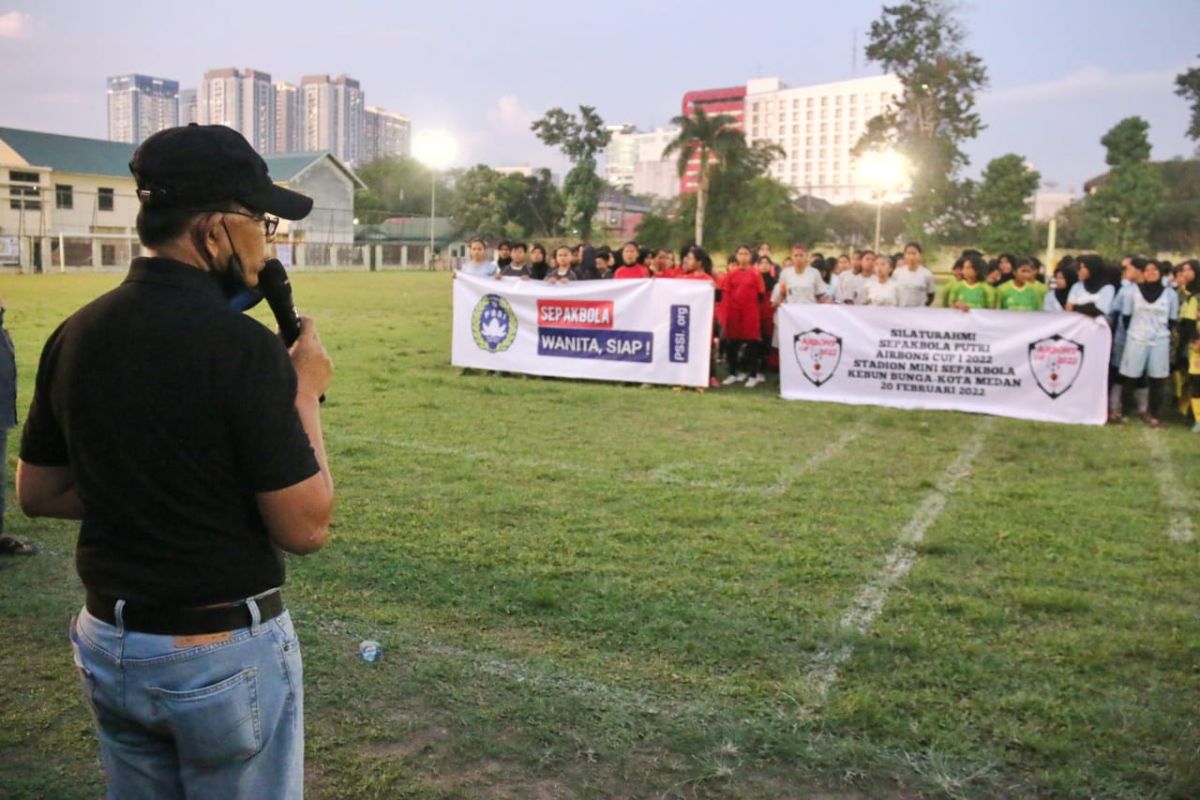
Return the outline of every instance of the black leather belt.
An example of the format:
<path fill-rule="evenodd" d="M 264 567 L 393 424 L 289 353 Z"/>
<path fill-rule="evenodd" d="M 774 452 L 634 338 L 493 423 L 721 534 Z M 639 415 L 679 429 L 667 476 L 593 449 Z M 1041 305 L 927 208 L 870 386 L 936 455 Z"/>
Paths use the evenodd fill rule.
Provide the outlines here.
<path fill-rule="evenodd" d="M 124 629 L 144 633 L 174 635 L 193 635 L 223 632 L 252 626 L 252 618 L 249 608 L 244 602 L 205 608 L 186 608 L 164 607 L 126 602 L 122 611 Z M 118 599 L 89 592 L 86 599 L 86 608 L 91 615 L 111 625 L 116 625 L 115 605 Z M 284 610 L 281 592 L 274 591 L 255 600 L 262 624 L 276 617 Z"/>

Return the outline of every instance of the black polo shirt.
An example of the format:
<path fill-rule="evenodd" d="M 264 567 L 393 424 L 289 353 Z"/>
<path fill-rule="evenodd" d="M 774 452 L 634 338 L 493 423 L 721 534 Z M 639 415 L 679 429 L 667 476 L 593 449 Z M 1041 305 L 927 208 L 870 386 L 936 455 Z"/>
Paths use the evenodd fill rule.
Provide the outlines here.
<path fill-rule="evenodd" d="M 316 474 L 320 469 L 295 407 L 296 376 L 281 339 L 257 321 L 227 308 L 223 294 L 211 274 L 166 258 L 136 258 L 124 283 L 71 315 L 50 337 L 41 356 L 34 395 L 21 443 L 21 459 L 37 466 L 70 466 L 85 509 L 76 552 L 77 571 L 89 591 L 157 605 L 188 606 L 235 600 L 281 585 L 285 577 L 281 553 L 269 540 L 254 494 L 286 488 Z"/>

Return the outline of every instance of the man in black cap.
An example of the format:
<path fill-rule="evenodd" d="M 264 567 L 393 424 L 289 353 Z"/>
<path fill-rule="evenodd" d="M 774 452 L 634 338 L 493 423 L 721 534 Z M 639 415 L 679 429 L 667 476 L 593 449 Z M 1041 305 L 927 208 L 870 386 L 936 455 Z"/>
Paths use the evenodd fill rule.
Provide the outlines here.
<path fill-rule="evenodd" d="M 111 798 L 300 797 L 303 789 L 303 689 L 299 644 L 279 589 L 285 577 L 281 550 L 307 555 L 326 543 L 334 493 L 321 433 L 318 399 L 328 387 L 333 369 L 310 318 L 302 320 L 300 337 L 289 351 L 269 329 L 228 305 L 230 296 L 256 287 L 277 218 L 300 219 L 311 210 L 311 199 L 272 184 L 265 164 L 240 134 L 221 126 L 189 126 L 157 132 L 138 148 L 130 165 L 142 200 L 136 228 L 151 257 L 134 259 L 125 282 L 74 313 L 54 331 L 43 350 L 18 462 L 17 493 L 26 514 L 82 520 L 75 560 L 88 599 L 69 630 L 74 657 L 95 722 Z"/>

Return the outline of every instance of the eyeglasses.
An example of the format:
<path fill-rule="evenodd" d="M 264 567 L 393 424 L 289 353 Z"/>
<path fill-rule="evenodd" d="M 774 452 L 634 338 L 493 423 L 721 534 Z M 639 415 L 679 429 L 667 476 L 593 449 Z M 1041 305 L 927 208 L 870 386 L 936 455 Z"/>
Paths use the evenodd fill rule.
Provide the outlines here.
<path fill-rule="evenodd" d="M 262 222 L 265 236 L 269 239 L 273 237 L 277 229 L 280 220 L 276 217 L 264 215 L 258 215 L 245 212 L 235 211 L 224 211 L 220 213 L 232 214 L 247 217 Z"/>

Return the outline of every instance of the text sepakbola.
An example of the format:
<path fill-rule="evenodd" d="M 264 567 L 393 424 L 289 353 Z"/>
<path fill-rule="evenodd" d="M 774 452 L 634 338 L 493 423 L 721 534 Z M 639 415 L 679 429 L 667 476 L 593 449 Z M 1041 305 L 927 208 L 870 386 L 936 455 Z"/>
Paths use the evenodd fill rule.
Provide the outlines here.
<path fill-rule="evenodd" d="M 956 341 L 973 341 L 977 338 L 975 332 L 950 332 L 925 330 L 891 329 L 890 335 L 893 337 L 902 338 L 930 339 Z"/>

